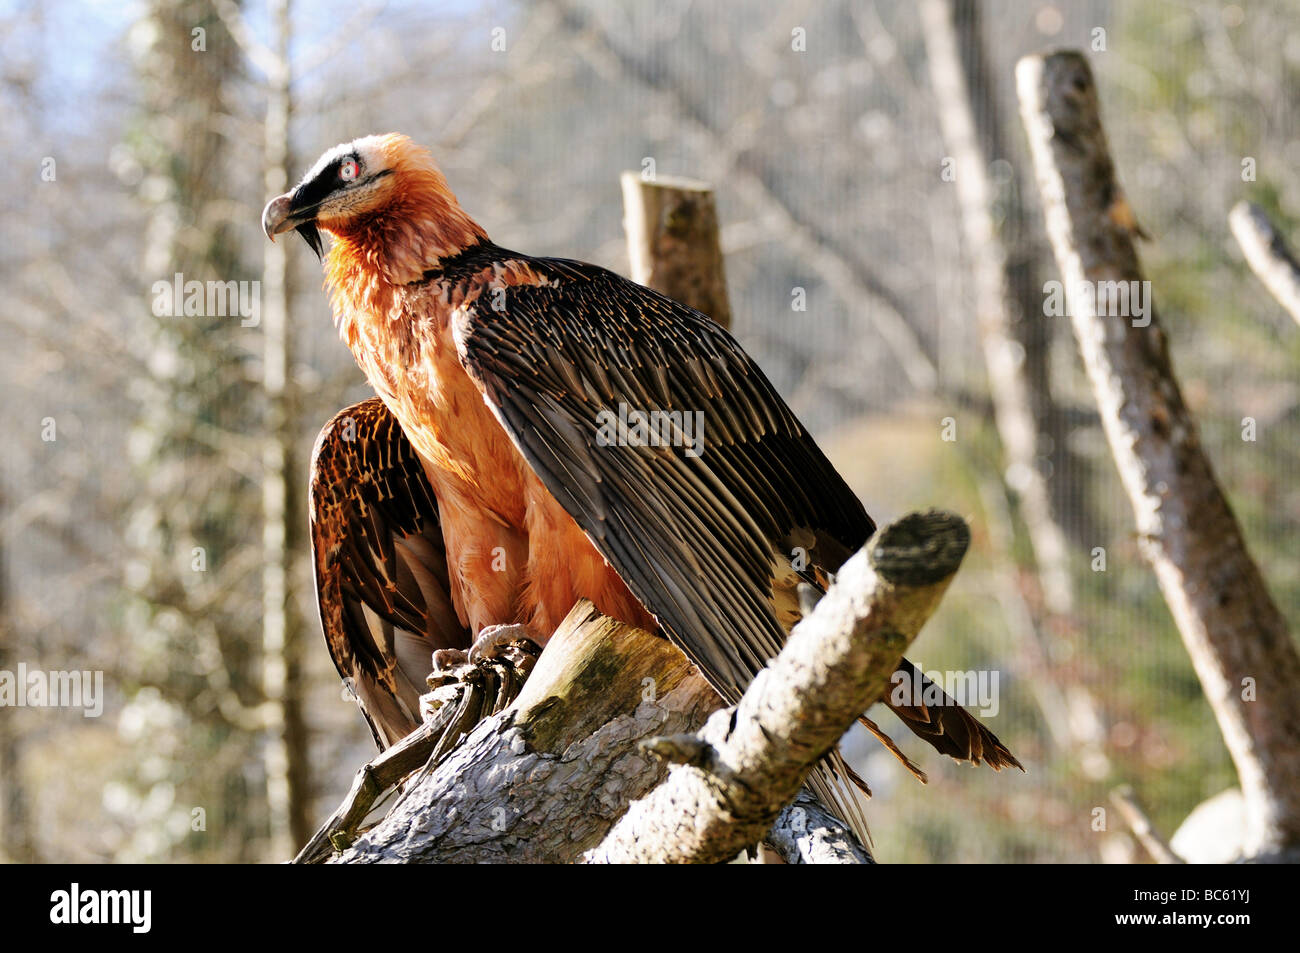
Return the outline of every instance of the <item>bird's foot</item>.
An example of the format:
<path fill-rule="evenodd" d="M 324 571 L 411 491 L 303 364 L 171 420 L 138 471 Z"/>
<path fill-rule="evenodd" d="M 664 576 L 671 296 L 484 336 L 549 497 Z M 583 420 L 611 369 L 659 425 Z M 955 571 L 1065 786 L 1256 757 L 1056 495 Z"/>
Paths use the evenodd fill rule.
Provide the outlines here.
<path fill-rule="evenodd" d="M 430 691 L 420 697 L 420 716 L 425 723 L 446 717 L 447 710 L 454 714 L 458 732 L 466 730 L 482 718 L 500 711 L 513 701 L 532 670 L 542 649 L 528 636 L 525 627 L 517 625 L 499 625 L 484 628 L 469 650 L 443 649 L 433 653 L 433 670 L 426 680 Z M 463 723 L 459 719 L 473 711 L 472 721 Z"/>
<path fill-rule="evenodd" d="M 493 664 L 513 668 L 522 681 L 530 672 L 541 651 L 540 647 L 530 636 L 527 627 L 519 624 L 485 626 L 469 649 L 438 649 L 432 655 L 432 671 L 427 680 L 430 689 L 477 678 L 484 668 Z"/>
<path fill-rule="evenodd" d="M 434 673 L 449 673 L 461 666 L 469 664 L 468 651 L 461 649 L 440 649 L 432 652 L 432 664 Z"/>

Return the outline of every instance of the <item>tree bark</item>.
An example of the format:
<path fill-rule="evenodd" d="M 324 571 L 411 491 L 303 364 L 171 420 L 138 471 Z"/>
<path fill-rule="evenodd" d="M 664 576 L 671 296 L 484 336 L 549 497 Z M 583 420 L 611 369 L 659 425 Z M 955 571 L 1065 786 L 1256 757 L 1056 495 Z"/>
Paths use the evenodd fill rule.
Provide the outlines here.
<path fill-rule="evenodd" d="M 1098 282 L 1141 282 L 1143 277 L 1134 243 L 1137 226 L 1116 175 L 1100 119 L 1096 88 L 1085 56 L 1069 51 L 1023 58 L 1017 66 L 1018 92 L 1044 206 L 1048 231 L 1062 275 L 1073 326 L 1118 470 L 1134 509 L 1143 554 L 1152 565 L 1239 773 L 1250 821 L 1244 849 L 1251 855 L 1300 844 L 1300 661 L 1286 624 L 1270 595 L 1200 443 L 1196 425 L 1184 401 L 1172 367 L 1166 337 L 1153 307 L 1138 320 L 1097 305 Z"/>
<path fill-rule="evenodd" d="M 684 656 L 665 639 L 601 616 L 588 601 L 579 603 L 554 634 L 517 699 L 503 712 L 478 724 L 440 764 L 413 783 L 391 814 L 334 862 L 344 863 L 429 863 L 468 862 L 567 863 L 598 842 L 629 801 L 650 791 L 667 769 L 636 745 L 640 739 L 689 731 L 702 723 L 722 702 Z"/>
<path fill-rule="evenodd" d="M 320 863 L 347 849 L 364 817 L 387 792 L 425 765 L 422 777 L 405 782 L 407 787 L 441 783 L 426 780 L 431 773 L 460 771 L 460 757 L 444 766 L 443 759 L 487 715 L 498 712 L 516 699 L 520 680 L 529 670 L 515 662 L 512 673 L 495 660 L 481 664 L 467 676 L 462 672 L 422 699 L 425 721 L 420 728 L 362 768 L 342 805 L 295 859 L 294 863 Z M 572 696 L 590 664 L 599 664 L 598 677 L 618 679 L 623 688 L 579 700 L 581 709 L 594 725 L 603 715 L 590 718 L 590 710 L 615 711 L 610 717 L 618 720 L 634 697 L 652 696 L 657 684 L 642 673 L 647 666 L 624 662 L 649 652 L 654 660 L 649 670 L 664 662 L 679 669 L 682 659 L 664 650 L 664 640 L 600 616 L 589 603 L 580 603 L 562 625 L 563 641 L 550 640 L 547 650 L 551 657 L 532 691 L 545 701 L 539 710 L 548 714 L 545 700 Z M 768 838 L 768 856 L 789 864 L 875 863 L 843 823 L 805 790 L 781 813 Z M 404 861 L 480 860 L 478 846 L 451 845 L 447 851 L 421 852 L 401 848 L 365 853 L 365 860 Z M 513 834 L 509 860 L 562 861 L 572 859 L 577 849 L 564 844 L 533 853 L 531 844 L 519 845 Z M 642 757 L 626 762 L 634 776 L 618 781 L 645 792 L 664 775 L 660 764 Z M 602 784 L 601 776 L 582 782 L 544 790 L 543 797 L 566 797 L 577 788 L 585 799 Z M 722 702 L 705 691 L 687 721 L 696 726 Z M 634 748 L 634 740 L 617 731 L 604 733 L 595 750 L 602 745 Z M 423 812 L 422 793 L 416 801 L 398 807 L 405 819 Z M 493 831 L 505 833 L 505 813 L 492 806 Z M 594 763 L 604 770 L 604 755 L 586 758 L 573 770 L 584 771 Z M 568 813 L 583 806 L 561 806 L 564 824 L 572 823 Z M 663 704 L 679 705 L 688 695 L 677 694 Z M 487 859 L 500 859 L 494 846 L 484 853 Z M 510 757 L 527 756 L 527 752 L 512 747 Z M 650 738 L 656 728 L 648 722 L 647 733 L 636 738 Z M 602 708 L 605 699 L 618 699 L 612 709 Z M 607 828 L 612 819 L 603 818 L 599 829 Z M 397 832 L 408 821 L 393 821 Z M 536 791 L 524 787 L 524 798 Z M 442 808 L 456 811 L 455 802 Z M 617 641 L 606 637 L 620 632 Z M 614 664 L 605 656 L 613 652 Z"/>
<path fill-rule="evenodd" d="M 870 854 L 800 786 L 808 772 L 871 703 L 883 696 L 904 650 L 936 606 L 970 542 L 965 522 L 946 513 L 911 514 L 883 530 L 844 566 L 835 585 L 795 630 L 781 655 L 755 680 L 737 708 L 720 711 L 722 701 L 669 641 L 601 616 L 589 602 L 579 602 L 552 638 L 518 697 L 506 710 L 476 725 L 448 755 L 407 782 L 407 790 L 388 816 L 334 861 L 340 863 L 571 862 L 590 850 L 588 861 L 727 861 L 766 838 L 789 863 L 870 863 Z M 674 769 L 666 786 L 650 795 L 669 771 L 664 762 L 694 761 L 691 767 Z M 693 734 L 715 712 L 702 734 Z"/>

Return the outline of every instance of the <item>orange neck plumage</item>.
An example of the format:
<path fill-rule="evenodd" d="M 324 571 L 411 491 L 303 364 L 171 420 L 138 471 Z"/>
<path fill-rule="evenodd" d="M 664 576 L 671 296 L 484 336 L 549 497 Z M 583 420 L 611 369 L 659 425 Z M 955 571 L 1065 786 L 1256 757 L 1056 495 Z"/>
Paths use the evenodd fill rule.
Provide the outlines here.
<path fill-rule="evenodd" d="M 382 205 L 344 220 L 321 219 L 318 224 L 336 237 L 325 263 L 327 285 L 332 289 L 335 319 L 342 337 L 351 346 L 355 338 L 354 317 L 359 314 L 395 318 L 394 308 L 398 308 L 397 290 L 419 279 L 439 261 L 487 239 L 487 233 L 462 208 L 428 153 L 402 137 L 393 137 L 389 145 L 390 168 L 394 178 L 394 190 Z"/>

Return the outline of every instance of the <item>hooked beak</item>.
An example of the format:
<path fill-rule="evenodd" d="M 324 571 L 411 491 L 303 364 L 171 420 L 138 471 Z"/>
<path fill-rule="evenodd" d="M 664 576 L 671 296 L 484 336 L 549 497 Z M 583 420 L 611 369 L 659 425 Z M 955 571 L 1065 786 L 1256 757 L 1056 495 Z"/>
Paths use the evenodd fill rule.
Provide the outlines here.
<path fill-rule="evenodd" d="M 293 205 L 294 193 L 289 192 L 272 199 L 265 207 L 262 218 L 263 229 L 268 238 L 273 241 L 275 236 L 291 229 L 297 230 L 319 258 L 322 254 L 322 241 L 313 216 L 316 207 L 294 210 Z"/>

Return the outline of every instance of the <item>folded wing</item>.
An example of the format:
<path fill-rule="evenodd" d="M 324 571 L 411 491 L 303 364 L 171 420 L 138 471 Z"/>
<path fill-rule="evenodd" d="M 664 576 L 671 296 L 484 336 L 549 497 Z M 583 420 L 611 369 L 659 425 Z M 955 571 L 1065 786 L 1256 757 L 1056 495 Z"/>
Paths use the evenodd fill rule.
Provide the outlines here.
<path fill-rule="evenodd" d="M 796 585 L 813 567 L 832 572 L 875 531 L 863 507 L 756 365 L 726 332 L 702 314 L 601 268 L 576 262 L 522 258 L 546 283 L 511 287 L 500 310 L 486 296 L 459 314 L 455 334 L 463 364 L 528 463 L 674 641 L 728 702 L 735 702 L 755 675 L 780 649 L 797 615 Z M 910 729 L 946 755 L 1000 767 L 1016 761 L 995 736 L 964 711 L 905 705 L 894 708 Z M 833 757 L 834 774 L 845 774 Z"/>
<path fill-rule="evenodd" d="M 353 693 L 381 750 L 395 743 L 419 725 L 418 698 L 424 691 L 433 651 L 442 648 L 469 648 L 471 636 L 453 607 L 436 500 L 416 454 L 393 417 L 377 397 L 340 411 L 321 431 L 313 451 L 310 484 L 310 526 L 319 609 L 326 642 L 339 673 Z"/>

